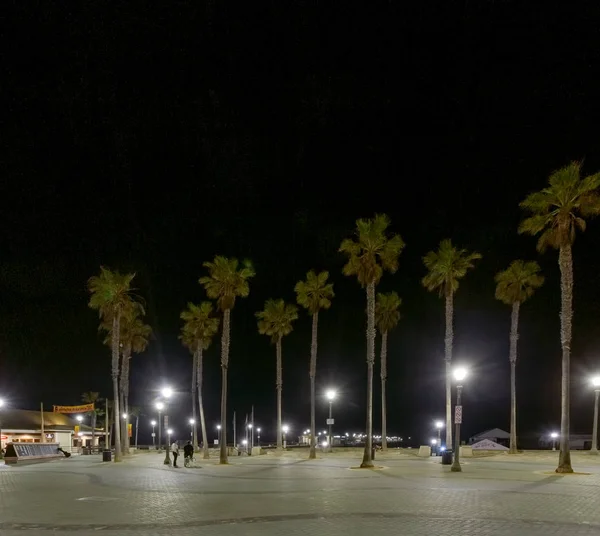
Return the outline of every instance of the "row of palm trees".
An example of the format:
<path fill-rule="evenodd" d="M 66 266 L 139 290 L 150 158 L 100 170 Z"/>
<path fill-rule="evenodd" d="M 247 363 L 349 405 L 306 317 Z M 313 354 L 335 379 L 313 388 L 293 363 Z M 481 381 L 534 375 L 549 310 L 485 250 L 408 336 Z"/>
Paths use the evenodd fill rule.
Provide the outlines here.
<path fill-rule="evenodd" d="M 558 250 L 561 279 L 561 335 L 562 357 L 561 437 L 558 472 L 572 472 L 569 449 L 569 375 L 572 311 L 573 273 L 572 247 L 577 231 L 585 231 L 587 218 L 600 214 L 600 174 L 581 177 L 581 162 L 573 162 L 551 174 L 546 188 L 528 196 L 520 205 L 529 215 L 520 223 L 519 232 L 539 236 L 537 247 L 541 253 L 550 247 Z M 381 334 L 382 448 L 386 448 L 386 415 L 387 335 L 399 322 L 401 300 L 395 292 L 384 294 L 375 291 L 385 271 L 395 273 L 405 244 L 400 235 L 389 233 L 390 219 L 385 215 L 376 215 L 373 219 L 357 219 L 354 236 L 343 241 L 338 250 L 347 257 L 342 274 L 355 277 L 366 293 L 367 317 L 366 341 L 367 381 L 366 438 L 362 467 L 372 467 L 373 376 L 377 330 Z M 211 302 L 191 303 L 181 315 L 184 324 L 180 338 L 193 354 L 192 394 L 194 418 L 197 394 L 204 447 L 204 457 L 208 456 L 205 420 L 202 401 L 202 356 L 221 326 L 221 426 L 220 463 L 227 463 L 226 439 L 227 379 L 231 330 L 231 314 L 237 299 L 249 295 L 249 282 L 255 273 L 250 262 L 216 255 L 213 261 L 203 263 L 209 273 L 199 279 L 209 299 L 214 300 L 222 319 L 216 316 Z M 131 353 L 144 348 L 151 329 L 142 323 L 143 307 L 132 296 L 130 285 L 135 274 L 124 275 L 101 268 L 100 275 L 89 280 L 89 288 L 92 295 L 89 305 L 100 312 L 101 328 L 108 333 L 106 341 L 112 347 L 112 373 L 116 413 L 127 402 L 129 361 Z M 428 272 L 421 282 L 427 290 L 438 292 L 445 304 L 446 444 L 452 445 L 450 369 L 452 364 L 454 297 L 460 282 L 481 258 L 481 254 L 456 247 L 449 239 L 441 241 L 438 249 L 427 254 L 422 260 Z M 511 366 L 511 452 L 516 452 L 516 392 L 515 385 L 519 315 L 520 307 L 544 282 L 537 262 L 516 260 L 505 270 L 496 275 L 496 298 L 512 307 L 509 358 Z M 311 272 L 295 286 L 296 302 L 312 316 L 312 327 L 309 372 L 311 391 L 311 433 L 310 458 L 316 456 L 315 409 L 315 383 L 318 341 L 318 320 L 320 311 L 329 308 L 334 294 L 328 272 Z M 278 448 L 282 448 L 281 411 L 282 375 L 282 339 L 292 331 L 292 324 L 299 317 L 296 305 L 273 299 L 266 301 L 264 310 L 257 313 L 259 333 L 269 336 L 276 348 L 276 371 Z M 121 340 L 124 350 L 120 353 Z"/>

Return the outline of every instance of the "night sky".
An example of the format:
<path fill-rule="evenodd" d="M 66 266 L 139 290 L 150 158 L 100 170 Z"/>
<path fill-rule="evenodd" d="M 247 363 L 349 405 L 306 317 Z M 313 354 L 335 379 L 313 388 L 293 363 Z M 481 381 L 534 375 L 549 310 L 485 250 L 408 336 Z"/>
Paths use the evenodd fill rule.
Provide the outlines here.
<path fill-rule="evenodd" d="M 384 212 L 407 244 L 397 274 L 383 276 L 380 291 L 396 290 L 403 299 L 401 323 L 389 337 L 389 433 L 429 440 L 432 419 L 444 417 L 443 301 L 422 287 L 422 256 L 445 238 L 484 255 L 461 285 L 455 300 L 455 361 L 470 364 L 473 373 L 464 390 L 465 435 L 509 424 L 508 306 L 494 300 L 494 274 L 518 258 L 539 260 L 547 284 L 522 309 L 518 366 L 519 433 L 542 434 L 559 427 L 560 417 L 559 275 L 556 251 L 537 255 L 534 238 L 517 235 L 521 199 L 543 186 L 551 170 L 584 157 L 586 174 L 599 171 L 599 3 L 554 1 L 531 7 L 516 1 L 362 2 L 352 3 L 294 0 L 283 2 L 94 2 L 13 2 L 7 5 L 2 74 L 3 111 L 0 198 L 0 390 L 12 407 L 78 403 L 83 390 L 110 394 L 110 353 L 97 333 L 98 315 L 87 307 L 86 280 L 103 266 L 137 273 L 134 286 L 145 299 L 154 337 L 148 350 L 132 361 L 132 403 L 149 406 L 163 382 L 181 391 L 172 411 L 179 436 L 187 434 L 191 357 L 178 340 L 179 314 L 188 302 L 206 299 L 197 279 L 206 273 L 201 264 L 217 254 L 252 259 L 256 269 L 249 298 L 239 301 L 232 315 L 229 408 L 243 415 L 255 404 L 256 420 L 271 437 L 275 424 L 275 351 L 267 337 L 258 334 L 254 315 L 269 297 L 295 301 L 293 286 L 310 269 L 329 270 L 336 294 L 332 308 L 320 315 L 317 391 L 336 386 L 341 396 L 335 405 L 336 433 L 364 430 L 365 387 L 365 294 L 355 279 L 341 275 L 344 259 L 337 251 L 341 240 L 352 233 L 356 219 Z M 572 431 L 585 433 L 591 429 L 593 395 L 585 380 L 600 367 L 600 220 L 576 239 L 573 360 Z M 296 431 L 308 427 L 310 320 L 303 310 L 292 334 L 284 340 L 284 419 Z M 205 401 L 210 430 L 219 418 L 219 340 L 206 352 Z M 326 401 L 318 399 L 318 428 L 325 425 Z M 375 430 L 379 428 L 378 372 L 375 383 Z M 141 424 L 142 440 L 149 441 L 147 419 Z"/>

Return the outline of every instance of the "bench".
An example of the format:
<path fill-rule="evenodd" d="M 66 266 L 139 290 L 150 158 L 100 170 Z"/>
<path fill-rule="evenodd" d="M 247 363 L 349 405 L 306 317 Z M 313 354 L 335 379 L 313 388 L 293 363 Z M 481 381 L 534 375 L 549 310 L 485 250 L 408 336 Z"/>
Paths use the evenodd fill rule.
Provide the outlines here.
<path fill-rule="evenodd" d="M 6 447 L 6 451 L 4 458 L 7 465 L 15 464 L 22 461 L 43 461 L 51 459 L 62 458 L 66 455 L 59 450 L 59 443 L 8 443 Z"/>

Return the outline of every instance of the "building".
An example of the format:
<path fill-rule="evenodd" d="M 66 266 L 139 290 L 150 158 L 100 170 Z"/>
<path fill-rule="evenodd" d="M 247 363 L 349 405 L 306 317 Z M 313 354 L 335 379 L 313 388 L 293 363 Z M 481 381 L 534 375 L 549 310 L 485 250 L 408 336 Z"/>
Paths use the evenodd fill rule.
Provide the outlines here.
<path fill-rule="evenodd" d="M 0 413 L 0 443 L 3 450 L 7 443 L 37 443 L 41 442 L 52 443 L 59 443 L 60 447 L 68 451 L 83 446 L 92 446 L 92 440 L 91 427 L 78 422 L 76 418 L 64 414 L 49 412 L 44 412 L 44 440 L 42 441 L 41 429 L 42 413 L 38 411 L 15 409 L 3 409 Z M 94 442 L 97 447 L 104 431 L 97 428 Z"/>
<path fill-rule="evenodd" d="M 494 428 L 480 433 L 473 436 L 469 439 L 468 443 L 471 444 L 476 443 L 483 440 L 489 440 L 494 442 L 500 445 L 508 446 L 510 439 L 510 434 L 507 432 L 498 428 Z"/>

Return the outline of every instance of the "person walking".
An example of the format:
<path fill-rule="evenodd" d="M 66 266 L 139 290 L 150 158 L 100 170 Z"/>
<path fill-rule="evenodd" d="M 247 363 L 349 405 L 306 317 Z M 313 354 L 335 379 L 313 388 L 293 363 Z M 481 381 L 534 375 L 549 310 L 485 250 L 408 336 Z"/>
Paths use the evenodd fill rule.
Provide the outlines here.
<path fill-rule="evenodd" d="M 193 460 L 194 449 L 192 444 L 191 441 L 187 441 L 187 443 L 184 447 L 184 467 L 189 467 L 189 466 Z"/>
<path fill-rule="evenodd" d="M 173 467 L 178 467 L 177 464 L 177 460 L 179 453 L 179 447 L 176 440 L 172 443 L 171 447 L 171 451 L 173 455 Z"/>

